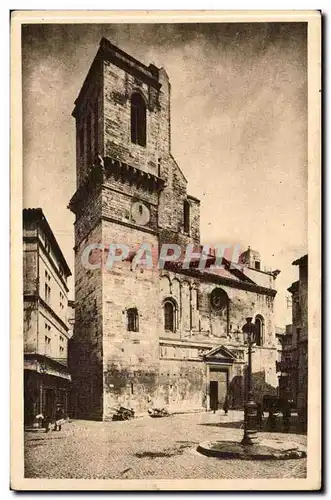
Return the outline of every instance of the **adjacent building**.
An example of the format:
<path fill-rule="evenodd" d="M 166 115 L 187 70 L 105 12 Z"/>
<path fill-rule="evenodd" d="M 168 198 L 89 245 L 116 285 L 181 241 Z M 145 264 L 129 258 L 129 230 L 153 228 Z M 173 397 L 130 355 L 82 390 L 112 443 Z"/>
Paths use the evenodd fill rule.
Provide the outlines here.
<path fill-rule="evenodd" d="M 267 393 L 275 393 L 277 389 L 276 363 L 277 353 L 274 318 L 275 279 L 278 273 L 265 270 L 259 253 L 249 248 L 236 259 L 236 267 L 224 257 L 222 270 L 215 268 L 216 255 L 211 248 L 204 270 L 199 269 L 197 258 L 186 267 L 182 262 L 168 262 L 163 269 L 132 265 L 142 244 L 158 256 L 163 244 L 177 244 L 184 250 L 190 243 L 197 253 L 201 251 L 200 234 L 200 201 L 188 193 L 186 177 L 171 153 L 170 128 L 170 83 L 166 71 L 151 64 L 146 66 L 102 38 L 99 49 L 75 103 L 77 188 L 68 206 L 75 215 L 75 323 L 70 359 L 76 415 L 84 418 L 109 419 L 116 405 L 130 405 L 138 411 L 145 411 L 152 400 L 161 401 L 173 410 L 209 408 L 222 403 L 228 394 L 231 407 L 241 407 L 244 399 L 244 374 L 247 352 L 242 330 L 247 317 L 253 317 L 256 325 L 257 344 L 253 355 L 254 388 L 258 401 Z M 131 251 L 125 260 L 115 262 L 110 269 L 104 266 L 103 257 L 109 255 L 109 244 L 128 245 Z M 99 244 L 100 252 L 94 252 L 87 266 L 88 247 Z"/>
<path fill-rule="evenodd" d="M 297 352 L 298 374 L 297 397 L 297 404 L 298 408 L 307 408 L 308 380 L 308 256 L 307 254 L 291 263 L 298 267 L 299 275 L 299 280 L 292 284 L 288 290 L 292 295 L 292 313 L 293 335 L 293 342 L 296 347 Z"/>
<path fill-rule="evenodd" d="M 292 401 L 296 404 L 297 398 L 298 374 L 298 370 L 297 349 L 293 342 L 293 324 L 286 326 L 285 332 L 279 332 L 278 337 L 280 345 L 279 358 L 276 363 L 276 368 L 279 381 L 279 397 L 282 399 Z"/>
<path fill-rule="evenodd" d="M 67 279 L 71 274 L 68 265 L 41 208 L 23 210 L 23 267 L 24 277 L 23 282 L 24 304 L 24 415 L 26 424 L 32 423 L 37 415 L 41 413 L 45 416 L 54 416 L 55 407 L 57 403 L 61 403 L 67 412 L 69 390 L 71 377 L 68 370 L 68 344 L 69 332 L 67 319 L 68 309 L 68 292 Z"/>
<path fill-rule="evenodd" d="M 292 296 L 292 324 L 287 327 L 284 339 L 284 349 L 281 362 L 277 364 L 277 369 L 283 393 L 291 395 L 301 413 L 304 413 L 307 407 L 308 383 L 308 256 L 307 254 L 291 263 L 299 268 L 299 280 L 295 281 L 288 289 Z"/>

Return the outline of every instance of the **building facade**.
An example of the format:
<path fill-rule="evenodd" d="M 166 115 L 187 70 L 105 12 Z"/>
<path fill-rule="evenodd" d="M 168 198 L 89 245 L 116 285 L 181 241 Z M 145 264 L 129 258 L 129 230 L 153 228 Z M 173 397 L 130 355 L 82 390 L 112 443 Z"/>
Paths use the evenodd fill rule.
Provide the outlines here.
<path fill-rule="evenodd" d="M 288 289 L 292 296 L 292 324 L 286 327 L 286 334 L 282 340 L 283 346 L 282 359 L 277 365 L 277 370 L 279 378 L 279 387 L 281 393 L 294 401 L 304 422 L 306 416 L 308 392 L 308 256 L 307 254 L 291 263 L 299 267 L 299 280 L 295 281 Z"/>
<path fill-rule="evenodd" d="M 293 340 L 293 325 L 286 325 L 285 333 L 284 331 L 277 336 L 279 340 L 281 348 L 279 358 L 276 363 L 276 368 L 279 380 L 279 398 L 292 401 L 296 404 L 297 400 L 298 374 L 298 364 L 297 349 Z"/>
<path fill-rule="evenodd" d="M 68 397 L 71 378 L 67 366 L 68 339 L 67 308 L 67 296 L 68 292 L 67 279 L 71 272 L 51 229 L 41 209 L 23 209 L 23 265 L 24 277 L 23 282 L 24 304 L 24 415 L 26 424 L 32 424 L 36 416 L 41 413 L 45 416 L 54 416 L 56 403 L 61 403 L 67 412 Z"/>
<path fill-rule="evenodd" d="M 119 404 L 132 406 L 138 411 L 145 411 L 152 400 L 167 405 L 173 410 L 209 408 L 217 402 L 222 404 L 227 394 L 232 407 L 241 407 L 244 399 L 244 373 L 247 354 L 242 329 L 247 317 L 252 315 L 256 324 L 258 341 L 253 354 L 254 384 L 258 400 L 267 392 L 276 393 L 277 379 L 275 365 L 277 353 L 274 319 L 275 280 L 277 273 L 262 270 L 260 254 L 249 248 L 241 254 L 238 265 L 233 266 L 228 259 L 222 259 L 223 269 L 215 268 L 217 254 L 211 248 L 205 257 L 205 269 L 199 268 L 199 257 L 185 265 L 182 258 L 175 262 L 168 262 L 163 266 L 135 266 L 135 259 L 143 247 L 151 259 L 159 258 L 163 244 L 177 245 L 184 251 L 189 244 L 196 254 L 200 250 L 200 201 L 187 193 L 187 179 L 171 154 L 170 133 L 170 84 L 166 71 L 153 65 L 145 66 L 103 38 L 76 102 L 73 114 L 76 122 L 77 188 L 68 206 L 75 215 L 75 325 L 70 357 L 77 416 L 100 419 L 110 418 L 113 408 Z M 121 245 L 131 248 L 126 258 L 116 260 L 109 245 Z M 89 254 L 91 246 L 101 245 Z M 110 256 L 112 267 L 105 266 Z"/>
<path fill-rule="evenodd" d="M 291 263 L 299 268 L 299 280 L 293 283 L 288 290 L 292 295 L 292 313 L 293 335 L 293 344 L 295 348 L 297 369 L 297 382 L 296 399 L 298 408 L 304 410 L 307 408 L 308 389 L 308 256 L 307 254 Z"/>

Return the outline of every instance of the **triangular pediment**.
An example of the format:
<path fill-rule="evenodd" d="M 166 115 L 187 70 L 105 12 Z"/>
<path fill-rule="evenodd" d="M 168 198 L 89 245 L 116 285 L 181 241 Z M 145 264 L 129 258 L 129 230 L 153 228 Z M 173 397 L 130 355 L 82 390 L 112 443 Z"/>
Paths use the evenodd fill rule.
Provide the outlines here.
<path fill-rule="evenodd" d="M 236 357 L 230 350 L 223 346 L 217 346 L 217 347 L 209 351 L 205 352 L 203 356 L 206 361 L 211 360 L 219 359 L 222 360 L 227 360 L 231 362 L 236 359 Z"/>

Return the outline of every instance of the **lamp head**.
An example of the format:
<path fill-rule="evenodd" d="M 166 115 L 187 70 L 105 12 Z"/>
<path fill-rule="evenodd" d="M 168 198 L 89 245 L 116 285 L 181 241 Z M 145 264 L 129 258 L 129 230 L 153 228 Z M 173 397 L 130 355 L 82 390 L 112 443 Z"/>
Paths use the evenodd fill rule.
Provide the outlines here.
<path fill-rule="evenodd" d="M 248 317 L 247 316 L 245 325 L 242 328 L 243 333 L 246 334 L 248 339 L 250 339 L 251 342 L 254 342 L 255 332 L 255 326 L 253 322 L 252 323 L 253 318 L 252 317 Z"/>

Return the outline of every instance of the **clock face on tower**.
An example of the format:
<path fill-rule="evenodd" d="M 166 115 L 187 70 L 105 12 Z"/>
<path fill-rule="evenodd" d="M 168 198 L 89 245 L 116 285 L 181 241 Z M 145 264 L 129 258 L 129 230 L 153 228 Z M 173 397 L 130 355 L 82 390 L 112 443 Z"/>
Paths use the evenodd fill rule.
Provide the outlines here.
<path fill-rule="evenodd" d="M 136 224 L 144 226 L 148 224 L 150 220 L 150 211 L 148 207 L 142 202 L 138 201 L 139 202 L 133 202 L 131 208 L 131 220 Z"/>

